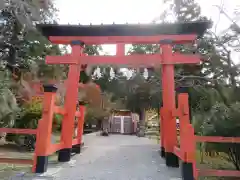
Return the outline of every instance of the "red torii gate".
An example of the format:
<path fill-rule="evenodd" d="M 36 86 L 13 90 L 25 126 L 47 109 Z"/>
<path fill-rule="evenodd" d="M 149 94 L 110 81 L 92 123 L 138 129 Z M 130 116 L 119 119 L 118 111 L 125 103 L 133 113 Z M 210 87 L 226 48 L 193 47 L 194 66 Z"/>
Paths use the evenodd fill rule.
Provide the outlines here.
<path fill-rule="evenodd" d="M 185 55 L 172 51 L 173 45 L 177 44 L 194 43 L 198 36 L 201 36 L 211 23 L 208 22 L 189 22 L 191 23 L 169 24 L 127 25 L 94 25 L 86 26 L 80 25 L 76 26 L 68 25 L 57 25 L 43 24 L 37 26 L 42 32 L 53 44 L 70 44 L 72 48 L 71 54 L 60 56 L 50 56 L 46 57 L 46 64 L 70 64 L 68 78 L 65 105 L 62 134 L 61 139 L 65 147 L 59 151 L 59 161 L 64 162 L 69 161 L 72 148 L 72 136 L 74 128 L 74 120 L 76 112 L 76 104 L 78 93 L 78 86 L 80 71 L 80 65 L 84 64 L 91 65 L 105 64 L 116 65 L 125 65 L 133 67 L 162 65 L 162 77 L 163 99 L 163 103 L 161 119 L 161 155 L 166 158 L 166 166 L 179 167 L 178 156 L 174 153 L 174 149 L 177 144 L 176 123 L 176 119 L 172 112 L 176 110 L 174 76 L 174 64 L 195 64 L 200 63 L 200 58 L 197 54 L 191 55 Z M 83 51 L 85 45 L 96 45 L 98 44 L 117 44 L 117 51 L 116 56 L 84 56 Z M 160 54 L 130 55 L 125 56 L 125 44 L 160 44 Z M 46 166 L 46 157 L 42 156 L 37 159 L 37 167 Z M 193 171 L 193 167 L 187 162 L 185 162 L 186 166 L 182 169 L 192 167 L 189 171 Z M 44 167 L 39 169 L 45 169 Z"/>

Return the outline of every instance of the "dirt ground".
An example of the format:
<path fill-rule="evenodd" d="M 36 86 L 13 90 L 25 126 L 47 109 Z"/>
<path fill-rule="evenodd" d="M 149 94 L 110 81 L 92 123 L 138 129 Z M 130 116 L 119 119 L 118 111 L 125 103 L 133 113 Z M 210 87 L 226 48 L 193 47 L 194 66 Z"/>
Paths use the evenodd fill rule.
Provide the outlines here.
<path fill-rule="evenodd" d="M 0 139 L 0 157 L 9 158 L 29 159 L 31 159 L 33 158 L 33 152 L 29 152 L 22 148 L 21 148 L 14 143 L 8 143 L 4 141 L 6 140 Z M 32 165 L 26 165 L 18 164 L 14 165 L 12 164 L 0 163 L 0 179 L 3 180 L 9 180 L 10 178 L 11 177 L 17 175 L 15 174 L 30 173 L 31 171 Z M 50 157 L 50 161 L 54 163 L 57 161 L 57 158 L 55 153 L 54 155 Z M 60 138 L 56 137 L 55 137 L 56 140 Z"/>
<path fill-rule="evenodd" d="M 0 157 L 15 158 L 31 159 L 33 155 L 33 153 L 29 152 L 23 152 L 19 147 L 12 143 L 6 144 L 5 143 L 2 139 L 0 142 Z M 0 178 L 1 180 L 5 179 L 9 179 L 12 175 L 22 171 L 29 171 L 31 170 L 31 166 L 29 165 L 17 165 L 7 164 L 3 163 L 5 164 L 0 164 Z"/>

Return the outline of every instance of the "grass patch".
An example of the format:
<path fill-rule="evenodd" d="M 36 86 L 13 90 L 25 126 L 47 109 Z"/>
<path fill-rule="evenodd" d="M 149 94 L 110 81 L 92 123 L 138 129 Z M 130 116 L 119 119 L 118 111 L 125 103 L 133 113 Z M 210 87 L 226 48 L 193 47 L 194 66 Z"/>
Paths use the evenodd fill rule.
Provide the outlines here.
<path fill-rule="evenodd" d="M 236 170 L 233 164 L 230 162 L 226 160 L 226 154 L 222 153 L 221 152 L 219 156 L 207 156 L 204 152 L 202 158 L 201 156 L 200 150 L 196 150 L 196 154 L 197 168 L 201 169 L 205 168 L 206 169 L 227 170 Z M 199 177 L 199 179 L 197 180 L 239 180 L 239 177 Z M 158 144 L 160 140 L 160 136 L 146 136 L 150 139 L 156 139 L 156 141 Z M 177 138 L 179 144 L 180 139 L 179 135 Z M 202 162 L 201 160 L 202 159 Z"/>
<path fill-rule="evenodd" d="M 24 165 L 8 164 L 0 164 L 0 179 L 2 180 L 6 180 L 4 179 L 8 180 L 12 177 L 14 177 L 18 174 L 23 173 L 28 174 L 32 174 L 31 169 L 32 169 L 32 165 Z M 55 153 L 49 156 L 49 164 L 54 164 L 58 162 L 58 158 L 57 153 Z"/>
<path fill-rule="evenodd" d="M 211 157 L 212 156 L 208 156 L 203 153 L 203 157 L 201 157 L 201 154 L 199 150 L 197 150 L 196 155 L 197 164 L 197 168 L 202 169 L 208 169 L 225 170 L 235 170 L 235 168 L 233 164 L 225 159 L 225 158 L 227 155 L 223 153 L 220 153 L 220 155 Z M 237 180 L 237 179 L 239 180 L 239 176 L 238 178 L 236 177 L 199 177 L 199 180 Z"/>
<path fill-rule="evenodd" d="M 25 173 L 30 173 L 31 171 L 31 166 L 29 165 L 20 165 L 4 164 L 0 164 L 0 179 L 2 180 L 6 180 L 4 179 L 8 180 L 12 177 L 13 177 L 17 174 L 24 172 Z"/>

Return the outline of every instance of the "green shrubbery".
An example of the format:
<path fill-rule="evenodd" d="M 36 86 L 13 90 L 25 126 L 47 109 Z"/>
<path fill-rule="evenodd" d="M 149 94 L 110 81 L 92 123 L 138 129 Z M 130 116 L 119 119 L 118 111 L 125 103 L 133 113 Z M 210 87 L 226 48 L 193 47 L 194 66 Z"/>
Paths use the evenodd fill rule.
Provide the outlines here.
<path fill-rule="evenodd" d="M 54 122 L 53 131 L 56 132 L 60 132 L 61 131 L 62 123 L 63 116 L 59 114 L 54 114 L 53 124 Z"/>
<path fill-rule="evenodd" d="M 24 105 L 18 113 L 17 117 L 14 124 L 13 128 L 26 129 L 36 129 L 38 124 L 38 122 L 42 115 L 42 103 L 39 101 L 32 101 L 31 103 Z M 8 133 L 6 137 L 6 141 L 15 142 L 17 145 L 26 147 L 30 150 L 34 149 L 35 142 L 36 138 L 35 135 L 24 135 L 12 134 Z"/>
<path fill-rule="evenodd" d="M 240 115 L 240 103 L 236 99 L 235 95 L 235 101 L 230 98 L 232 94 L 230 93 L 232 89 L 224 89 L 223 93 L 225 91 L 229 92 L 228 94 L 223 96 L 223 98 L 221 99 L 215 98 L 211 101 L 209 95 L 213 95 L 209 91 L 202 95 L 206 98 L 200 98 L 201 105 L 199 102 L 201 108 L 196 108 L 195 111 L 193 121 L 195 129 L 196 134 L 203 136 L 211 136 L 234 137 L 240 137 L 240 133 L 239 131 L 240 127 L 240 123 L 239 119 Z M 202 153 L 204 151 L 209 153 L 214 152 L 219 152 L 219 158 L 224 159 L 227 161 L 232 163 L 237 170 L 240 170 L 240 146 L 238 143 L 234 143 L 228 142 L 230 143 L 200 143 L 200 149 Z M 224 103 L 222 99 L 226 100 L 224 101 Z M 204 96 L 208 95 L 208 97 Z"/>
<path fill-rule="evenodd" d="M 213 107 L 211 111 L 211 115 L 207 120 L 204 130 L 204 135 L 209 136 L 213 136 L 234 137 L 240 137 L 240 123 L 239 119 L 240 115 L 240 103 L 237 103 L 239 102 L 231 104 L 228 108 L 225 104 L 221 103 L 217 104 Z M 230 143 L 207 143 L 205 148 L 208 149 L 213 149 L 223 153 L 227 155 L 223 157 L 224 158 L 228 161 L 232 162 L 237 170 L 240 170 L 240 144 L 238 143 L 234 143 L 228 142 Z"/>
<path fill-rule="evenodd" d="M 36 129 L 38 126 L 38 121 L 41 119 L 42 115 L 42 103 L 43 102 L 35 100 L 37 101 L 32 101 L 32 102 L 23 106 L 19 112 L 14 124 L 13 128 L 26 129 Z M 24 135 L 12 134 L 8 133 L 6 137 L 6 141 L 14 142 L 18 145 L 20 146 L 24 146 L 31 150 L 34 149 L 34 146 L 36 138 L 35 135 Z M 59 131 L 61 130 L 61 126 L 62 116 L 55 113 L 53 121 L 54 122 L 53 131 Z"/>

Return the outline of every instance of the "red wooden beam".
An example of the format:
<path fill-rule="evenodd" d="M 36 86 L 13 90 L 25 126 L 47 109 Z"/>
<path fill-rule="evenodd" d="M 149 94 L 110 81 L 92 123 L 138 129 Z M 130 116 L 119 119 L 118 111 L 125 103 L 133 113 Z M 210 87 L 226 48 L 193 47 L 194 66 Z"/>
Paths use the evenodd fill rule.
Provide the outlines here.
<path fill-rule="evenodd" d="M 176 108 L 172 110 L 172 116 L 177 117 L 179 117 L 181 114 L 181 112 L 179 108 Z"/>
<path fill-rule="evenodd" d="M 76 138 L 72 140 L 72 145 L 75 145 L 79 143 L 79 139 L 77 138 Z"/>
<path fill-rule="evenodd" d="M 183 153 L 182 153 L 180 148 L 176 146 L 174 148 L 174 154 L 180 158 L 178 159 L 184 160 Z"/>
<path fill-rule="evenodd" d="M 162 59 L 160 54 L 151 54 L 145 55 L 135 54 L 137 55 L 121 56 L 86 56 L 80 59 L 80 62 L 84 64 L 93 65 L 102 65 L 107 64 L 114 65 L 118 65 L 135 66 L 133 67 L 140 66 L 154 66 L 160 64 L 162 64 Z"/>
<path fill-rule="evenodd" d="M 77 111 L 76 110 L 75 117 L 79 117 L 77 118 L 81 117 L 81 112 Z"/>
<path fill-rule="evenodd" d="M 100 36 L 92 37 L 94 36 L 87 37 L 89 36 L 60 36 L 62 37 L 56 36 L 50 36 L 49 39 L 52 43 L 57 44 L 71 44 L 72 41 L 78 41 L 76 40 L 82 41 L 86 44 L 88 45 L 111 44 L 121 43 L 128 44 L 159 44 L 160 40 L 162 40 L 169 39 L 174 41 L 174 43 L 180 44 L 189 43 L 193 42 L 197 37 L 197 35 L 193 34 L 189 34 L 191 35 L 168 35 L 148 36 Z"/>
<path fill-rule="evenodd" d="M 0 158 L 0 163 L 4 163 L 15 164 L 29 164 L 29 165 L 33 164 L 33 160 L 31 159 L 25 159 L 11 158 Z"/>
<path fill-rule="evenodd" d="M 54 109 L 54 113 L 62 115 L 65 115 L 66 113 L 65 109 L 61 107 L 57 106 L 55 106 Z"/>
<path fill-rule="evenodd" d="M 211 136 L 195 136 L 195 140 L 198 142 L 209 142 L 224 143 L 240 143 L 240 137 L 227 137 Z"/>
<path fill-rule="evenodd" d="M 121 44 L 117 44 L 116 47 L 116 55 L 119 56 L 124 56 L 125 54 L 125 44 L 119 43 Z"/>
<path fill-rule="evenodd" d="M 23 129 L 9 128 L 0 128 L 0 132 L 2 133 L 6 133 L 19 134 L 37 134 L 37 129 Z"/>
<path fill-rule="evenodd" d="M 206 169 L 197 169 L 198 175 L 199 176 L 208 176 L 223 177 L 240 177 L 240 171 L 232 170 L 222 170 Z"/>
<path fill-rule="evenodd" d="M 145 54 L 143 55 L 137 54 L 125 56 L 84 56 L 77 58 L 73 58 L 73 57 L 69 55 L 63 56 L 47 56 L 46 59 L 46 63 L 49 64 L 79 64 L 98 65 L 109 64 L 114 65 L 118 65 L 135 66 L 133 67 L 140 66 L 153 66 L 161 64 L 193 64 L 200 63 L 200 56 L 198 55 L 185 55 L 178 53 L 174 53 L 170 61 L 163 61 L 163 60 L 160 54 Z"/>
<path fill-rule="evenodd" d="M 63 148 L 64 148 L 64 144 L 65 143 L 61 142 L 56 144 L 51 144 L 48 150 L 48 154 L 50 155 Z"/>

